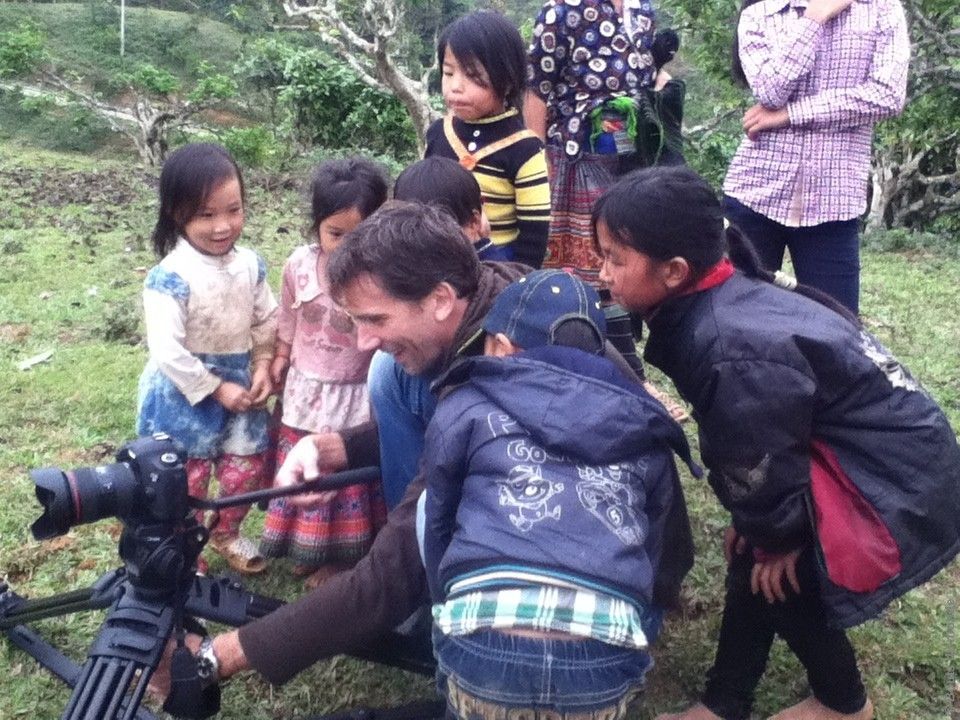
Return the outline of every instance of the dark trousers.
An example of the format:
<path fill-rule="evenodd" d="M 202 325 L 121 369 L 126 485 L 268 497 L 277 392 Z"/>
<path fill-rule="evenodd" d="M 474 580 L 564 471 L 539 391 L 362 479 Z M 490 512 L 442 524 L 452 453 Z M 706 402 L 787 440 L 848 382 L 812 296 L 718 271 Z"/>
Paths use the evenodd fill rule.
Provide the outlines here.
<path fill-rule="evenodd" d="M 844 631 L 827 626 L 825 609 L 820 598 L 813 549 L 806 549 L 796 564 L 801 591 L 798 595 L 788 588 L 786 602 L 768 603 L 761 592 L 755 595 L 750 590 L 750 578 L 753 562 L 751 550 L 735 557 L 728 570 L 725 605 L 715 661 L 707 676 L 707 683 L 702 702 L 713 712 L 726 720 L 744 720 L 750 716 L 756 686 L 764 672 L 773 639 L 779 634 L 805 667 L 812 692 L 821 703 L 840 713 L 855 713 L 863 707 L 866 697 L 853 649 Z"/>
<path fill-rule="evenodd" d="M 781 270 L 785 249 L 789 249 L 797 279 L 801 283 L 820 290 L 834 298 L 858 315 L 860 266 L 859 251 L 859 223 L 857 219 L 829 222 L 807 227 L 788 227 L 750 209 L 732 197 L 724 196 L 723 205 L 726 218 L 745 233 L 757 251 L 764 268 L 772 271 Z"/>

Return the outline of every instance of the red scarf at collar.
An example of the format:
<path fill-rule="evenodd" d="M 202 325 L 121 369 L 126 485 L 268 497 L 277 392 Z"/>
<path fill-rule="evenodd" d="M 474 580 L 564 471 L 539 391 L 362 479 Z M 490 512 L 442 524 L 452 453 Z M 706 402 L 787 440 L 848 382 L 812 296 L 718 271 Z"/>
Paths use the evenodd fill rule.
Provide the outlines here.
<path fill-rule="evenodd" d="M 731 261 L 725 256 L 713 266 L 693 285 L 677 293 L 674 297 L 681 297 L 694 294 L 717 286 L 722 284 L 734 274 L 735 268 Z M 647 321 L 651 320 L 658 312 L 663 303 L 653 308 L 644 316 Z"/>
<path fill-rule="evenodd" d="M 727 281 L 735 272 L 735 268 L 729 258 L 724 257 L 707 271 L 694 285 L 680 292 L 674 297 L 679 297 L 688 295 L 703 291 L 720 285 Z"/>

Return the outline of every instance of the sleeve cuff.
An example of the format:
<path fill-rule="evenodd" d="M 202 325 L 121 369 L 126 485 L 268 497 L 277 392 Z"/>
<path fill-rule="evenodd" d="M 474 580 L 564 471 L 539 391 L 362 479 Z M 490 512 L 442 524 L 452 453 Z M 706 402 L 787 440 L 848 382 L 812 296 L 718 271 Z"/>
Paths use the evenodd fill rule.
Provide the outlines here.
<path fill-rule="evenodd" d="M 378 428 L 375 422 L 370 421 L 355 427 L 341 430 L 340 434 L 343 440 L 348 460 L 348 467 L 354 468 L 379 465 L 380 461 Z"/>
<path fill-rule="evenodd" d="M 191 405 L 195 405 L 210 395 L 218 388 L 221 383 L 221 379 L 209 373 L 206 377 L 199 381 L 189 388 L 185 388 L 181 390 L 188 401 Z"/>

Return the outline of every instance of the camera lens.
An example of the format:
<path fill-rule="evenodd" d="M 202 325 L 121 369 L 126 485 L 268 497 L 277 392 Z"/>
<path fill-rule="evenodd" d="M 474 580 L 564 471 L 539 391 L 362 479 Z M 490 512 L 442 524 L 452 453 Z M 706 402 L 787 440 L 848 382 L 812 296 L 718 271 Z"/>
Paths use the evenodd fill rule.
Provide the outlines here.
<path fill-rule="evenodd" d="M 64 471 L 58 468 L 43 468 L 31 472 L 37 498 L 44 509 L 43 514 L 31 526 L 32 535 L 39 540 L 65 534 L 72 526 L 91 522 L 114 515 L 119 507 L 127 505 L 138 486 L 133 473 L 125 462 L 101 466 L 79 468 L 69 471 Z"/>

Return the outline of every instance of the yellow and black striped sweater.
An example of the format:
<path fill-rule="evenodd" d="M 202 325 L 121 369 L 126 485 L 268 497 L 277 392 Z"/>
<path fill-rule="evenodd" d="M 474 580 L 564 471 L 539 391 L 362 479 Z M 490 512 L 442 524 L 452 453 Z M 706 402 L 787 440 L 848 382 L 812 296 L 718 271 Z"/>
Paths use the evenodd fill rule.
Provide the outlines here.
<path fill-rule="evenodd" d="M 472 170 L 480 186 L 486 213 L 491 225 L 491 241 L 498 245 L 510 244 L 515 260 L 536 268 L 540 267 L 545 253 L 550 217 L 550 196 L 545 156 L 542 143 L 536 137 L 526 137 L 481 159 Z M 453 131 L 469 152 L 473 153 L 524 128 L 523 120 L 516 109 L 510 109 L 502 114 L 470 123 L 453 118 Z M 428 129 L 426 156 L 439 156 L 459 160 L 456 152 L 446 138 L 442 120 L 438 120 Z"/>

